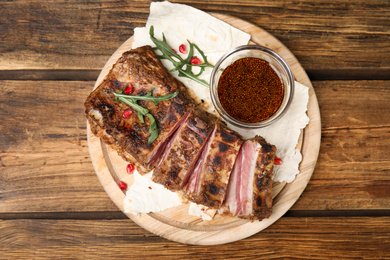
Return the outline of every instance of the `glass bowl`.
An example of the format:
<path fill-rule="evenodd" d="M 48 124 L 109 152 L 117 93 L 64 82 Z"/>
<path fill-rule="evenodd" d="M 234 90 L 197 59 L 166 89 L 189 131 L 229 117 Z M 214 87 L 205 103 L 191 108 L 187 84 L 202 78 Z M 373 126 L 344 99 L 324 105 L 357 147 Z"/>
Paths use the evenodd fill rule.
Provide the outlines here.
<path fill-rule="evenodd" d="M 286 61 L 282 57 L 272 50 L 258 45 L 244 45 L 236 48 L 225 54 L 216 64 L 211 74 L 210 83 L 211 98 L 216 110 L 227 122 L 239 127 L 248 128 L 259 128 L 268 126 L 282 117 L 288 109 L 292 101 L 294 93 L 294 78 L 291 70 Z M 283 96 L 281 104 L 274 114 L 262 121 L 256 122 L 247 122 L 236 119 L 225 110 L 220 101 L 218 93 L 218 87 L 220 78 L 224 70 L 229 66 L 235 62 L 235 61 L 246 57 L 250 57 L 262 59 L 269 63 L 274 70 L 278 75 L 282 82 L 283 88 Z"/>

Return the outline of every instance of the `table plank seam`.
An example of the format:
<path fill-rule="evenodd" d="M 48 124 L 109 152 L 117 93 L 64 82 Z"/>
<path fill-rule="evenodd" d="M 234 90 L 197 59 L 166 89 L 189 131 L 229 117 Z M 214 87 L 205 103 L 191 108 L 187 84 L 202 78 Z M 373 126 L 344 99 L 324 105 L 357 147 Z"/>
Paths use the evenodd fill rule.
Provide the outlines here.
<path fill-rule="evenodd" d="M 97 211 L 93 212 L 48 212 L 4 213 L 0 213 L 0 220 L 25 219 L 64 219 L 85 220 L 89 220 L 120 219 L 129 219 L 126 215 L 120 211 Z M 291 210 L 286 213 L 283 217 L 290 217 L 294 218 L 299 217 L 390 217 L 390 209 L 369 209 L 367 210 Z"/>
<path fill-rule="evenodd" d="M 51 80 L 56 81 L 56 80 L 79 81 L 96 81 L 101 70 L 99 69 L 24 69 L 20 70 L 0 70 L 0 80 Z M 312 81 L 341 80 L 390 80 L 390 69 L 386 68 L 363 68 L 361 69 L 340 69 L 336 70 L 328 69 L 306 69 L 306 72 Z"/>

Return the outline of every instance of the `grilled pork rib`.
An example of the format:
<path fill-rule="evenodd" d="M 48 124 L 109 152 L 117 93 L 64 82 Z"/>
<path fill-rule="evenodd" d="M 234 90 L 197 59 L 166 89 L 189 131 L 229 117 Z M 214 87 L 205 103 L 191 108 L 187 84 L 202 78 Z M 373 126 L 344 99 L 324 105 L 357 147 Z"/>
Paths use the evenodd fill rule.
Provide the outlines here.
<path fill-rule="evenodd" d="M 239 135 L 223 126 L 221 122 L 217 122 L 211 135 L 194 169 L 186 188 L 184 196 L 190 201 L 207 206 L 211 208 L 220 208 L 224 200 L 230 175 L 235 161 L 241 145 L 243 141 Z"/>
<path fill-rule="evenodd" d="M 257 135 L 255 138 L 245 141 L 242 145 L 233 169 L 228 187 L 226 199 L 220 213 L 225 213 L 244 218 L 254 220 L 261 220 L 270 216 L 272 212 L 272 198 L 271 194 L 272 186 L 272 173 L 274 162 L 276 147 L 269 144 L 262 138 Z"/>
<path fill-rule="evenodd" d="M 158 166 L 154 171 L 152 179 L 154 182 L 162 184 L 167 188 L 173 191 L 181 190 L 186 183 L 210 134 L 213 131 L 209 124 L 210 119 L 206 113 L 198 109 L 194 109 L 189 113 L 188 117 L 182 125 L 176 131 L 171 140 L 167 145 L 164 153 Z"/>
<path fill-rule="evenodd" d="M 173 191 L 178 191 L 190 201 L 215 209 L 219 209 L 220 213 L 229 214 L 243 218 L 260 220 L 271 215 L 272 203 L 271 191 L 272 187 L 272 173 L 275 148 L 259 136 L 244 142 L 238 133 L 230 130 L 213 116 L 195 106 L 184 85 L 173 77 L 164 67 L 150 46 L 144 46 L 124 53 L 114 65 L 102 83 L 90 94 L 85 103 L 86 113 L 92 132 L 108 144 L 113 146 L 125 160 L 135 164 L 138 171 L 142 174 L 154 169 L 153 181 L 161 184 Z M 118 93 L 128 85 L 133 86 L 134 92 L 130 95 L 145 95 L 153 89 L 153 96 L 160 96 L 180 92 L 175 98 L 159 102 L 157 106 L 151 101 L 139 101 L 138 103 L 146 107 L 155 119 L 158 127 L 159 135 L 154 142 L 148 145 L 150 120 L 146 116 L 144 124 L 139 120 L 138 113 L 128 105 L 115 100 L 114 93 Z M 124 110 L 132 110 L 131 118 L 122 118 Z"/>
<path fill-rule="evenodd" d="M 168 73 L 150 46 L 145 46 L 124 53 L 120 59 L 114 64 L 111 70 L 104 80 L 90 95 L 85 103 L 87 117 L 93 133 L 101 138 L 105 142 L 114 146 L 125 160 L 137 164 L 138 170 L 142 173 L 152 170 L 158 163 L 167 141 L 180 124 L 194 103 L 187 95 L 185 86 Z M 116 101 L 113 92 L 119 92 L 129 84 L 135 89 L 132 95 L 144 95 L 153 90 L 153 96 L 160 96 L 170 94 L 178 91 L 179 95 L 172 99 L 159 102 L 157 106 L 151 101 L 139 101 L 139 105 L 144 105 L 154 117 L 157 123 L 159 134 L 154 143 L 148 144 L 150 120 L 145 116 L 145 124 L 139 120 L 137 112 L 128 105 Z M 128 120 L 121 116 L 125 110 L 129 110 L 133 112 Z"/>

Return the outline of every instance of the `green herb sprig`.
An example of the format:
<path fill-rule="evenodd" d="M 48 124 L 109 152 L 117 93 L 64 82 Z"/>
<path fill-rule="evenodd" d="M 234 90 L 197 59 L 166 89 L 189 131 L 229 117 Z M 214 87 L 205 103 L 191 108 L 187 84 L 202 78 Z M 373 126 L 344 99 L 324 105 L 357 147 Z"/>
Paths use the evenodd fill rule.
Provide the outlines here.
<path fill-rule="evenodd" d="M 207 57 L 201 49 L 195 44 L 187 40 L 190 46 L 187 58 L 183 59 L 181 56 L 174 52 L 172 48 L 168 45 L 165 36 L 163 32 L 163 40 L 161 41 L 154 37 L 154 28 L 155 27 L 151 26 L 149 32 L 151 39 L 155 44 L 157 49 L 161 51 L 162 55 L 157 56 L 161 59 L 166 59 L 172 62 L 174 68 L 169 72 L 178 71 L 180 77 L 186 77 L 195 81 L 207 87 L 209 87 L 208 83 L 204 80 L 199 78 L 199 77 L 204 71 L 206 67 L 215 67 L 207 61 Z M 193 58 L 194 52 L 194 47 L 202 57 L 204 63 L 198 64 L 191 64 L 191 58 Z M 196 74 L 193 73 L 192 70 L 193 67 L 199 67 L 200 71 Z"/>
<path fill-rule="evenodd" d="M 114 93 L 116 101 L 120 100 L 119 101 L 123 103 L 127 104 L 137 111 L 139 120 L 144 124 L 144 116 L 148 117 L 150 121 L 150 125 L 149 130 L 150 135 L 148 140 L 148 144 L 152 143 L 158 136 L 158 131 L 157 124 L 153 116 L 149 112 L 149 111 L 146 107 L 142 106 L 137 103 L 138 100 L 150 101 L 157 105 L 158 105 L 158 102 L 168 100 L 173 98 L 177 96 L 179 92 L 174 92 L 174 93 L 161 96 L 154 97 L 152 96 L 154 89 L 149 92 L 144 96 L 134 96 L 123 94 L 123 92 L 126 87 L 125 87 L 118 93 Z"/>

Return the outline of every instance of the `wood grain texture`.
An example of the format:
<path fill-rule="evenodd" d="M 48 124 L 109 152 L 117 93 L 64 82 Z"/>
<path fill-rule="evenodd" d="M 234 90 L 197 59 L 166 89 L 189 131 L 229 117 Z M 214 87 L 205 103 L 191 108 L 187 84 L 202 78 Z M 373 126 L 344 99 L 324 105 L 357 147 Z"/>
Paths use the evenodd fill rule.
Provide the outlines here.
<path fill-rule="evenodd" d="M 323 129 L 329 130 L 354 129 L 370 130 L 372 128 L 383 128 L 390 127 L 390 81 L 365 81 L 328 81 L 316 82 L 316 91 L 321 111 L 324 115 L 322 123 Z"/>
<path fill-rule="evenodd" d="M 211 246 L 190 246 L 168 241 L 150 233 L 140 228 L 129 220 L 14 220 L 0 221 L 0 255 L 5 259 L 88 259 L 92 258 L 105 259 L 248 259 L 359 259 L 386 259 L 390 258 L 390 242 L 388 238 L 390 231 L 390 217 L 370 218 L 283 218 L 264 231 L 247 239 L 225 245 Z"/>
<path fill-rule="evenodd" d="M 312 208 L 324 210 L 367 209 L 389 209 L 390 171 L 390 156 L 388 151 L 390 146 L 390 127 L 377 129 L 333 130 L 323 132 L 321 150 L 317 165 L 309 185 L 305 191 L 304 196 L 297 203 L 293 209 L 305 209 Z"/>
<path fill-rule="evenodd" d="M 88 89 L 94 84 L 79 82 L 44 82 L 2 81 L 0 85 L 0 141 L 0 208 L 0 212 L 73 211 L 98 211 L 110 209 L 114 210 L 115 206 L 107 198 L 95 176 L 88 153 L 85 130 L 86 126 L 83 103 L 88 95 Z"/>
<path fill-rule="evenodd" d="M 107 59 L 132 34 L 135 27 L 144 25 L 148 17 L 151 0 L 47 1 L 18 0 L 0 2 L 0 217 L 10 220 L 0 220 L 0 259 L 228 259 L 390 259 L 389 215 L 390 165 L 389 142 L 390 98 L 388 81 L 372 81 L 390 78 L 390 2 L 385 0 L 359 1 L 340 0 L 266 1 L 241 0 L 179 1 L 205 11 L 235 16 L 263 28 L 282 41 L 300 61 L 313 82 L 320 107 L 322 123 L 322 140 L 318 162 L 310 182 L 302 196 L 284 217 L 262 232 L 241 241 L 219 246 L 188 246 L 169 241 L 146 231 L 125 217 L 110 200 L 97 179 L 88 154 L 83 103 Z"/>
<path fill-rule="evenodd" d="M 147 214 L 142 214 L 138 216 L 126 211 L 124 205 L 125 196 L 118 186 L 118 181 L 125 181 L 130 188 L 134 180 L 133 176 L 129 176 L 125 171 L 127 163 L 112 149 L 108 149 L 106 145 L 87 128 L 88 144 L 91 157 L 96 173 L 102 185 L 115 204 L 130 218 L 139 225 L 147 230 L 170 240 L 187 244 L 206 245 L 224 244 L 245 238 L 263 230 L 283 216 L 296 201 L 304 190 L 313 172 L 317 159 L 320 145 L 321 127 L 318 103 L 311 83 L 306 73 L 292 53 L 276 38 L 262 29 L 247 22 L 231 16 L 212 13 L 212 15 L 225 22 L 250 34 L 252 43 L 267 47 L 278 53 L 289 65 L 296 80 L 309 88 L 309 98 L 307 106 L 307 114 L 310 120 L 302 135 L 302 144 L 297 145 L 302 152 L 302 160 L 299 167 L 300 173 L 293 182 L 286 184 L 275 184 L 272 191 L 273 197 L 273 213 L 269 218 L 261 221 L 250 222 L 242 219 L 218 215 L 210 221 L 203 221 L 198 217 L 188 216 L 188 204 L 177 207 L 160 212 Z M 99 86 L 111 69 L 114 63 L 127 51 L 132 48 L 133 38 L 132 36 L 115 51 L 103 68 L 95 84 L 95 88 Z"/>
<path fill-rule="evenodd" d="M 390 174 L 390 81 L 325 81 L 323 82 L 315 82 L 315 87 L 322 115 L 322 140 L 319 158 L 316 168 L 309 185 L 304 194 L 311 202 L 302 198 L 292 209 L 305 209 L 313 207 L 317 209 L 335 209 L 339 210 L 348 209 L 380 209 L 389 208 Z M 330 180 L 333 185 L 322 185 Z M 350 191 L 353 186 L 354 192 Z"/>
<path fill-rule="evenodd" d="M 83 104 L 95 82 L 20 81 L 0 81 L 0 88 L 0 165 L 0 213 L 59 212 L 77 212 L 118 211 L 117 207 L 112 203 L 97 179 L 89 157 Z M 313 83 L 322 113 L 322 139 L 319 158 L 310 182 L 305 191 L 292 210 L 308 210 L 389 209 L 390 171 L 389 135 L 390 111 L 390 93 L 388 81 L 322 81 Z M 364 97 L 364 102 L 356 102 L 353 100 Z M 380 119 L 371 116 L 378 115 Z"/>
<path fill-rule="evenodd" d="M 390 26 L 390 2 L 381 0 L 367 1 L 327 1 L 323 0 L 287 1 L 224 1 L 220 0 L 210 1 L 171 1 L 187 4 L 206 11 L 232 15 L 264 28 L 283 42 L 294 54 L 306 69 L 321 73 L 325 70 L 342 71 L 355 71 L 353 75 L 360 75 L 365 72 L 375 75 L 375 71 L 381 70 L 388 72 L 390 68 Z M 1 1 L 0 6 L 0 69 L 5 70 L 34 69 L 65 69 L 100 70 L 110 55 L 128 38 L 133 34 L 133 29 L 145 25 L 149 12 L 150 1 L 138 1 L 108 0 L 95 2 L 87 1 L 36 1 L 21 0 L 17 1 Z M 19 10 L 24 10 L 22 16 Z"/>

